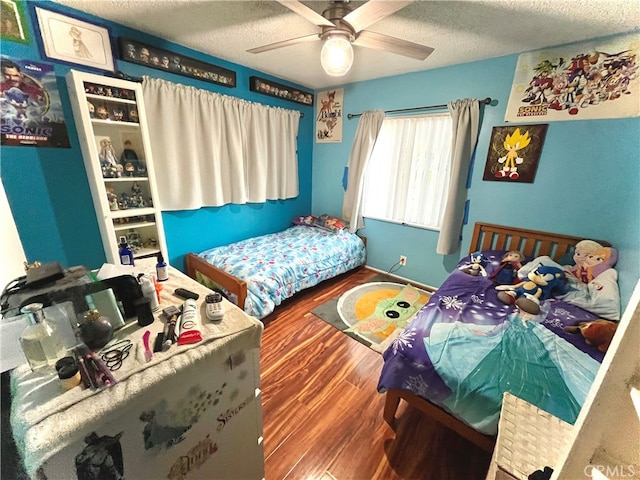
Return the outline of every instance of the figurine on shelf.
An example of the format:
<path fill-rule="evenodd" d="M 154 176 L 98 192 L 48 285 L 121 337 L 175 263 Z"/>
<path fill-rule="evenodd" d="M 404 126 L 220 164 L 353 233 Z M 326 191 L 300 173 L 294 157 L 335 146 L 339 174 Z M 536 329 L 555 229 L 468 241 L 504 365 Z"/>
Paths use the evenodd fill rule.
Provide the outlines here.
<path fill-rule="evenodd" d="M 123 121 L 124 119 L 124 112 L 122 108 L 118 107 L 117 107 L 112 110 L 112 117 L 114 121 Z"/>
<path fill-rule="evenodd" d="M 116 152 L 109 137 L 104 137 L 100 142 L 100 147 L 99 158 L 102 163 L 100 164 L 115 167 L 120 164 L 117 159 Z"/>
<path fill-rule="evenodd" d="M 140 185 L 136 180 L 132 185 L 131 190 L 132 195 L 137 196 L 142 196 L 143 190 L 142 192 L 142 188 Z"/>
<path fill-rule="evenodd" d="M 119 208 L 122 210 L 128 209 L 130 205 L 130 200 L 129 196 L 126 192 L 122 192 L 120 196 Z"/>
<path fill-rule="evenodd" d="M 126 176 L 132 177 L 137 175 L 137 172 L 140 167 L 141 163 L 137 154 L 132 148 L 132 144 L 130 140 L 125 140 L 124 145 L 124 149 L 120 158 L 120 162 L 124 167 L 125 172 Z"/>
<path fill-rule="evenodd" d="M 109 187 L 106 189 L 107 193 L 107 197 L 109 205 L 110 210 L 112 211 L 119 210 L 118 203 L 118 198 L 112 188 Z"/>
<path fill-rule="evenodd" d="M 91 118 L 95 118 L 95 107 L 91 102 L 87 101 L 87 105 L 90 117 Z"/>
<path fill-rule="evenodd" d="M 137 252 L 140 248 L 143 248 L 143 243 L 141 238 L 138 232 L 134 230 L 130 230 L 128 234 L 127 235 L 127 240 L 129 247 L 135 252 L 133 253 Z"/>
<path fill-rule="evenodd" d="M 139 117 L 138 113 L 136 109 L 130 109 L 128 113 L 128 117 L 130 122 L 137 123 L 139 123 Z"/>
<path fill-rule="evenodd" d="M 103 120 L 108 120 L 109 118 L 109 113 L 105 105 L 99 105 L 96 109 L 96 118 Z"/>

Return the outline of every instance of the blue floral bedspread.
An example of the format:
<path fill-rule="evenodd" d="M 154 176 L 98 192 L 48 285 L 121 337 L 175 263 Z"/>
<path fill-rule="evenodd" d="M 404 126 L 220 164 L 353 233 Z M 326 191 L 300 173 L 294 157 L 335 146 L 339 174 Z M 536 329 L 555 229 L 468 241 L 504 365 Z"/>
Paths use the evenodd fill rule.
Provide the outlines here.
<path fill-rule="evenodd" d="M 366 260 L 365 248 L 361 239 L 356 235 L 343 230 L 336 233 L 309 226 L 293 226 L 281 232 L 253 238 L 201 252 L 198 256 L 215 266 L 238 278 L 247 282 L 248 293 L 244 309 L 247 313 L 261 319 L 270 313 L 285 299 L 304 289 L 364 264 Z"/>
<path fill-rule="evenodd" d="M 586 344 L 582 336 L 565 332 L 563 327 L 598 318 L 597 316 L 570 304 L 554 299 L 543 301 L 540 315 L 533 316 L 501 302 L 491 281 L 485 276 L 472 276 L 456 268 L 402 333 L 383 354 L 384 362 L 377 390 L 382 393 L 390 389 L 408 390 L 438 405 L 480 432 L 490 435 L 496 434 L 503 393 L 507 391 L 570 423 L 574 423 L 598 370 L 604 354 Z M 491 257 L 487 270 L 498 265 L 499 258 Z"/>

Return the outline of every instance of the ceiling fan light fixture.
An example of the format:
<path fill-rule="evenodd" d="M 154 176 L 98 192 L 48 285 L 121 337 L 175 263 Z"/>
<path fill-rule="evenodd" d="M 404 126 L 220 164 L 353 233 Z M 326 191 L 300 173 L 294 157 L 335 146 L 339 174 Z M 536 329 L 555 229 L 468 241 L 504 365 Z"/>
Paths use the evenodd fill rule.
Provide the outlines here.
<path fill-rule="evenodd" d="M 346 36 L 340 35 L 334 35 L 327 38 L 324 42 L 321 52 L 321 64 L 325 72 L 331 76 L 343 76 L 349 71 L 353 63 L 354 55 L 352 46 L 350 41 Z"/>

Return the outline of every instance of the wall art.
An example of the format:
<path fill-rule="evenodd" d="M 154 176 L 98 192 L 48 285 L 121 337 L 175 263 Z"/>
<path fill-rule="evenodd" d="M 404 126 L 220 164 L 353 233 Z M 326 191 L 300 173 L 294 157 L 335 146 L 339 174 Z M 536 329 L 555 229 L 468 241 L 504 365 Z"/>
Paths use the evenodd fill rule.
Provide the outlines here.
<path fill-rule="evenodd" d="M 118 37 L 119 59 L 147 67 L 165 71 L 233 88 L 236 88 L 236 72 L 225 68 L 210 64 L 130 39 Z"/>
<path fill-rule="evenodd" d="M 637 72 L 640 51 L 637 33 L 606 40 L 594 40 L 574 45 L 527 53 L 519 56 L 505 116 L 505 122 L 527 122 L 604 119 L 640 116 L 640 77 Z"/>
<path fill-rule="evenodd" d="M 318 101 L 316 119 L 316 143 L 338 143 L 342 142 L 343 102 L 344 98 L 344 89 L 334 89 L 318 93 Z"/>
<path fill-rule="evenodd" d="M 483 180 L 525 183 L 533 183 L 535 176 L 548 124 L 538 124 L 536 125 L 505 126 L 493 127 L 484 173 Z"/>
<path fill-rule="evenodd" d="M 254 76 L 250 76 L 250 91 L 287 100 L 293 102 L 305 105 L 312 106 L 314 102 L 314 98 L 313 93 L 304 91 L 295 87 L 289 86 Z"/>
<path fill-rule="evenodd" d="M 37 63 L 30 60 L 18 59 L 2 55 L 0 61 L 3 77 L 0 87 L 2 94 L 2 106 L 0 120 L 0 143 L 4 146 L 22 146 L 70 148 L 70 144 L 53 66 L 48 64 Z"/>
<path fill-rule="evenodd" d="M 18 2 L 15 0 L 0 0 L 0 37 L 4 40 L 10 40 L 25 43 L 29 43 L 29 39 L 28 30 L 25 23 L 25 15 L 22 2 Z"/>
<path fill-rule="evenodd" d="M 110 39 L 110 34 L 108 28 L 90 23 L 71 16 L 35 6 L 34 9 L 36 20 L 40 33 L 39 45 L 43 56 L 52 60 L 73 65 L 80 65 L 101 70 L 113 72 L 114 68 L 113 54 Z"/>

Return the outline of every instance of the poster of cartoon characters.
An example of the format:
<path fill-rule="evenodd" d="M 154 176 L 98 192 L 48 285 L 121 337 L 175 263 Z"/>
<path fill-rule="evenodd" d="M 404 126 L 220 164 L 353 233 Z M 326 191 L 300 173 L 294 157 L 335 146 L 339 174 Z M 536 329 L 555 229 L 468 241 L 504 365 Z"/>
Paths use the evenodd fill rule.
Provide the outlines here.
<path fill-rule="evenodd" d="M 0 59 L 2 78 L 0 85 L 0 120 L 1 146 L 24 146 L 70 148 L 70 144 L 53 66 L 22 59 L 17 59 L 2 55 Z"/>
<path fill-rule="evenodd" d="M 508 126 L 493 127 L 489 149 L 483 177 L 484 181 L 501 181 L 507 183 L 533 183 L 535 176 L 548 124 Z"/>
<path fill-rule="evenodd" d="M 592 41 L 569 47 L 562 47 L 523 54 L 519 56 L 505 117 L 505 122 L 527 122 L 600 119 L 640 116 L 640 81 L 638 67 L 640 48 L 640 36 L 631 34 L 616 37 L 605 42 Z"/>
<path fill-rule="evenodd" d="M 317 95 L 316 134 L 316 143 L 342 143 L 342 137 L 343 101 L 344 93 L 344 89 L 336 89 L 322 92 Z"/>

